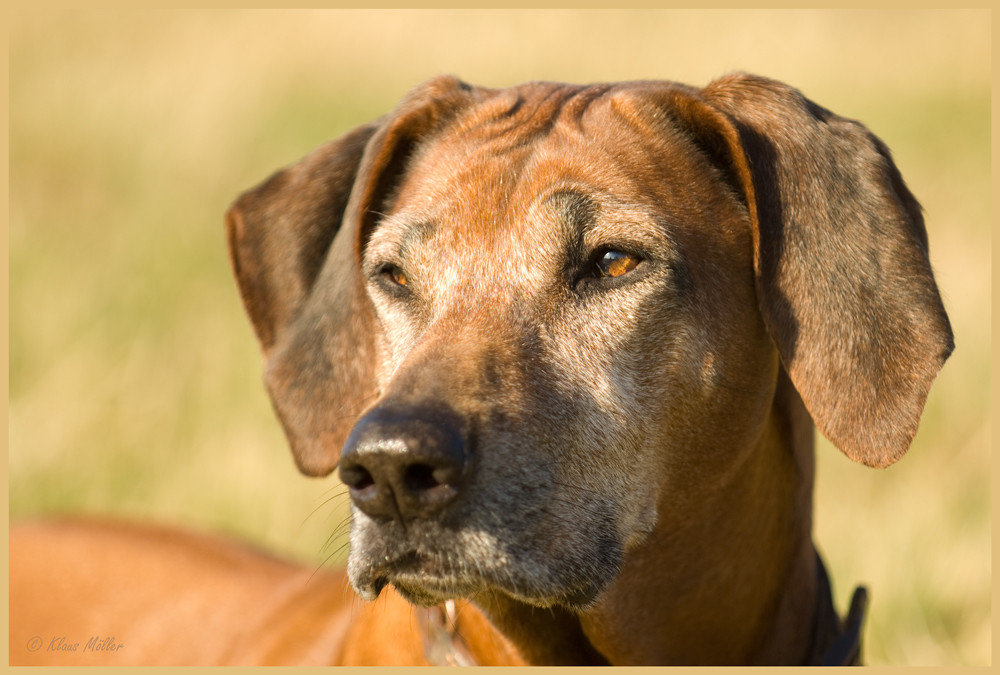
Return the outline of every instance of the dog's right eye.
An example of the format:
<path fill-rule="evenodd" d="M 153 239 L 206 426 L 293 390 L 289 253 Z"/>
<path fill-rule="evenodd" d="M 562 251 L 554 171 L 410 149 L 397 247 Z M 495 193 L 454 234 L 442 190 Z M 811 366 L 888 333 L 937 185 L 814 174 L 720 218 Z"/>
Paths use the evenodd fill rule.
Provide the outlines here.
<path fill-rule="evenodd" d="M 589 287 L 608 289 L 616 288 L 641 278 L 645 274 L 634 275 L 648 269 L 643 263 L 648 257 L 638 253 L 611 246 L 599 249 L 589 257 L 589 261 L 580 268 L 574 281 L 574 286 L 581 291 Z"/>
<path fill-rule="evenodd" d="M 594 267 L 595 277 L 618 277 L 629 272 L 639 264 L 640 260 L 635 256 L 616 250 L 608 250 L 595 261 Z"/>

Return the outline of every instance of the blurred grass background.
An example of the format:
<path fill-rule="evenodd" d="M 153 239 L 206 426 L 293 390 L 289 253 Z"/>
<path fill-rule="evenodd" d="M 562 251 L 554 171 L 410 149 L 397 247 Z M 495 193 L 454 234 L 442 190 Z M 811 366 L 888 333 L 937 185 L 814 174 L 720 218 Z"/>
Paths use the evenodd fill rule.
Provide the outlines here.
<path fill-rule="evenodd" d="M 933 265 L 956 333 L 957 350 L 934 385 L 921 429 L 907 457 L 886 471 L 855 466 L 824 440 L 819 441 L 815 538 L 832 574 L 837 604 L 844 611 L 854 583 L 867 583 L 873 600 L 867 626 L 866 660 L 873 664 L 987 664 L 991 662 L 990 259 L 990 13 L 980 11 L 36 11 L 10 14 L 10 205 L 9 500 L 11 518 L 69 512 L 144 518 L 229 533 L 314 565 L 337 551 L 342 540 L 323 548 L 347 506 L 335 479 L 306 479 L 297 474 L 260 382 L 261 361 L 230 276 L 221 216 L 236 194 L 325 141 L 388 110 L 413 84 L 448 71 L 476 84 L 503 86 L 534 78 L 583 82 L 661 77 L 701 85 L 730 70 L 746 70 L 790 82 L 824 107 L 864 122 L 888 143 L 905 178 L 926 209 Z"/>

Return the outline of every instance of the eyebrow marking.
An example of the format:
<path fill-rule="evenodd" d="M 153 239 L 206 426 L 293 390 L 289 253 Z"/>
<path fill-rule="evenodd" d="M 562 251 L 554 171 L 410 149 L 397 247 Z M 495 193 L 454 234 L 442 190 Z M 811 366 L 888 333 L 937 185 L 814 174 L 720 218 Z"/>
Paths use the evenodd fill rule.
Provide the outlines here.
<path fill-rule="evenodd" d="M 404 226 L 405 232 L 400 240 L 398 250 L 401 257 L 405 259 L 413 249 L 426 242 L 439 229 L 439 223 L 433 221 L 421 220 L 412 225 Z"/>
<path fill-rule="evenodd" d="M 569 268 L 581 262 L 586 254 L 586 234 L 596 226 L 599 212 L 599 206 L 593 198 L 577 190 L 571 189 L 562 189 L 551 194 L 543 200 L 543 204 L 554 210 L 558 221 L 566 233 L 566 263 Z"/>
<path fill-rule="evenodd" d="M 573 188 L 564 188 L 551 193 L 541 201 L 542 206 L 554 212 L 558 226 L 564 233 L 563 273 L 566 278 L 573 277 L 578 266 L 582 264 L 587 253 L 586 236 L 597 224 L 600 209 L 598 203 L 588 195 Z"/>
<path fill-rule="evenodd" d="M 576 190 L 564 189 L 553 193 L 544 199 L 543 203 L 553 208 L 561 218 L 560 219 L 572 226 L 578 231 L 584 231 L 592 227 L 597 218 L 599 208 L 596 202 L 589 196 Z"/>

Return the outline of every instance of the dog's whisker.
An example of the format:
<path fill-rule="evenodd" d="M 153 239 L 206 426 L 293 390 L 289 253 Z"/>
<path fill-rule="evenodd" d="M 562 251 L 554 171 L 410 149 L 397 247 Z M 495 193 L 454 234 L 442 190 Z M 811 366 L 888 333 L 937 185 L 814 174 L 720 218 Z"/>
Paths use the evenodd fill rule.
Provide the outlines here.
<path fill-rule="evenodd" d="M 343 491 L 320 502 L 305 518 L 300 525 L 300 527 L 304 526 L 306 522 L 322 508 L 335 500 L 343 498 L 347 494 L 347 490 L 345 488 Z"/>
<path fill-rule="evenodd" d="M 346 523 L 343 523 L 336 528 L 334 530 L 328 537 L 326 541 L 320 549 L 320 553 L 324 553 L 328 548 L 343 537 L 349 536 L 349 530 L 350 520 L 348 519 Z"/>

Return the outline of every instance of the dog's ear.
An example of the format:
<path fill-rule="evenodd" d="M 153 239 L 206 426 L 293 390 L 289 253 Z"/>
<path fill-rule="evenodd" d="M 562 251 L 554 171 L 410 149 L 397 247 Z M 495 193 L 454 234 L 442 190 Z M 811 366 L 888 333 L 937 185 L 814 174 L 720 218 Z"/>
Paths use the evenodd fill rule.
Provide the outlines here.
<path fill-rule="evenodd" d="M 363 290 L 354 250 L 354 228 L 343 218 L 366 145 L 380 126 L 371 124 L 359 127 L 329 143 L 240 196 L 226 215 L 230 257 L 243 301 L 265 357 L 267 388 L 301 470 L 308 475 L 326 475 L 336 466 L 344 423 L 375 392 L 374 321 Z M 324 311 L 305 311 L 317 289 L 320 296 L 336 298 Z M 325 268 L 333 267 L 322 282 L 318 281 Z"/>
<path fill-rule="evenodd" d="M 386 203 L 418 144 L 441 129 L 475 90 L 453 78 L 439 77 L 412 91 L 393 112 L 374 123 L 358 127 L 240 196 L 226 215 L 230 257 L 240 291 L 266 360 L 265 383 L 300 470 L 309 475 L 326 475 L 336 467 L 342 445 L 358 417 L 378 396 L 377 376 L 379 340 L 377 321 L 361 275 L 360 258 L 365 239 L 377 216 L 392 207 Z"/>
<path fill-rule="evenodd" d="M 279 338 L 288 330 L 314 283 L 335 237 L 340 230 L 346 206 L 366 144 L 378 128 L 377 123 L 359 127 L 318 149 L 295 165 L 277 172 L 262 184 L 242 194 L 226 213 L 226 221 L 230 258 L 244 303 L 265 357 L 270 354 Z"/>
<path fill-rule="evenodd" d="M 832 114 L 782 83 L 738 73 L 718 80 L 699 92 L 680 90 L 675 96 L 674 111 L 715 160 L 729 165 L 731 179 L 748 203 L 753 226 L 755 279 L 759 307 L 786 368 L 820 430 L 851 459 L 873 467 L 887 467 L 905 454 L 915 433 L 931 383 L 954 347 L 952 333 L 931 270 L 926 232 L 919 204 L 907 188 L 884 143 L 859 123 Z"/>

